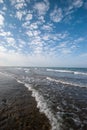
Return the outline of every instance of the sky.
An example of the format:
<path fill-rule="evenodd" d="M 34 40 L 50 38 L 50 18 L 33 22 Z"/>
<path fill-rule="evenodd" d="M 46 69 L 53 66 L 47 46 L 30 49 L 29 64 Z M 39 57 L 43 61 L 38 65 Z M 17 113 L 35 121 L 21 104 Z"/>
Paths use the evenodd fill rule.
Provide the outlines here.
<path fill-rule="evenodd" d="M 54 67 L 87 67 L 87 0 L 0 0 L 0 66 L 36 66 L 47 67 L 45 66 Z"/>

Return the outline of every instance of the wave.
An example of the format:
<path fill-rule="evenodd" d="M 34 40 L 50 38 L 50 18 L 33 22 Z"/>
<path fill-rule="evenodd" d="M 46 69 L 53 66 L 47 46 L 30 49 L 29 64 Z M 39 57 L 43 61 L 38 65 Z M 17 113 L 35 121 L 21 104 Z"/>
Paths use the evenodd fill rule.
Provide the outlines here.
<path fill-rule="evenodd" d="M 57 80 L 50 77 L 45 78 L 50 81 L 56 82 L 57 83 L 61 83 L 65 85 L 70 85 L 82 87 L 80 85 L 68 82 L 67 81 Z"/>
<path fill-rule="evenodd" d="M 56 118 L 53 113 L 52 113 L 50 108 L 48 107 L 47 103 L 44 99 L 42 95 L 40 95 L 40 93 L 36 90 L 32 88 L 31 84 L 28 84 L 23 82 L 19 80 L 17 80 L 18 83 L 22 83 L 26 86 L 25 87 L 29 88 L 27 89 L 32 92 L 32 97 L 34 97 L 37 103 L 37 108 L 39 108 L 40 112 L 44 113 L 48 118 L 50 122 L 52 128 L 50 129 L 53 130 L 59 130 L 60 128 L 59 124 Z"/>
<path fill-rule="evenodd" d="M 27 73 L 31 70 L 30 69 L 26 69 L 25 67 L 24 71 Z"/>
<path fill-rule="evenodd" d="M 23 84 L 25 84 L 23 82 L 17 79 L 16 79 L 18 83 Z"/>
<path fill-rule="evenodd" d="M 86 75 L 87 77 L 87 73 L 77 71 L 71 70 L 61 70 L 51 69 L 47 69 L 47 71 L 57 72 L 62 73 L 69 73 L 77 75 Z"/>
<path fill-rule="evenodd" d="M 25 84 L 26 87 L 31 91 L 32 91 L 32 95 L 35 99 L 37 103 L 37 107 L 39 108 L 40 112 L 46 113 L 45 114 L 48 118 L 52 127 L 52 130 L 59 130 L 59 124 L 56 118 L 51 111 L 47 104 L 42 95 L 40 95 L 38 91 L 32 88 L 30 84 Z"/>
<path fill-rule="evenodd" d="M 75 73 L 73 71 L 65 70 L 61 70 L 51 69 L 47 69 L 47 71 L 51 71 L 54 72 L 52 71 L 56 72 L 69 73 Z"/>
<path fill-rule="evenodd" d="M 21 67 L 16 67 L 16 69 L 20 70 L 24 69 Z"/>
<path fill-rule="evenodd" d="M 20 80 L 16 78 L 16 81 L 19 83 L 21 83 L 25 85 L 25 87 L 27 87 L 29 91 L 33 92 L 32 93 L 32 97 L 34 97 L 37 103 L 37 108 L 39 108 L 40 112 L 44 113 L 46 115 L 50 122 L 52 129 L 50 130 L 59 130 L 59 124 L 56 118 L 51 111 L 47 104 L 42 95 L 40 95 L 38 91 L 32 88 L 31 84 L 25 83 L 25 82 Z M 29 79 L 30 78 L 27 78 L 27 82 Z"/>
<path fill-rule="evenodd" d="M 0 74 L 1 74 L 8 77 L 15 78 L 15 75 L 14 74 L 10 74 L 6 72 L 0 72 Z"/>
<path fill-rule="evenodd" d="M 87 77 L 87 73 L 81 72 L 74 72 L 75 75 L 86 75 Z"/>

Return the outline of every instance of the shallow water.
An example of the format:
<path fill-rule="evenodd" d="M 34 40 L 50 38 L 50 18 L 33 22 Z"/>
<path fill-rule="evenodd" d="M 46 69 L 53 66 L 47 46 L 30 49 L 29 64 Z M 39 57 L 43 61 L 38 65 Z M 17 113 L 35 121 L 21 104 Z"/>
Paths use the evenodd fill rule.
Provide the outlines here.
<path fill-rule="evenodd" d="M 0 73 L 0 130 L 50 130 L 51 126 L 48 119 L 44 113 L 41 113 L 37 107 L 37 101 L 36 103 L 35 98 L 32 97 L 32 92 L 28 91 L 29 90 L 25 87 L 23 83 L 18 81 L 13 77 L 10 75 Z"/>
<path fill-rule="evenodd" d="M 27 88 L 31 91 L 32 91 L 32 96 L 35 97 L 35 98 L 37 102 L 37 107 L 41 110 L 39 111 L 44 112 L 49 119 L 52 126 L 52 130 L 87 130 L 87 69 L 77 68 L 36 68 L 20 67 L 9 68 L 11 67 L 7 68 L 1 68 L 0 70 L 1 72 L 11 76 L 15 78 L 18 82 L 20 82 L 24 83 Z"/>

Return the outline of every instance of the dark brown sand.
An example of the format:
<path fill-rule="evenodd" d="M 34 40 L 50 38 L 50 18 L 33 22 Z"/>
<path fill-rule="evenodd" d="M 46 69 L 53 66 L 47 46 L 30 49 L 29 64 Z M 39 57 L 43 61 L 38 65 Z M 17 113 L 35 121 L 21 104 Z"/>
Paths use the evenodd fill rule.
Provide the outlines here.
<path fill-rule="evenodd" d="M 17 81 L 16 80 L 11 78 L 12 77 L 3 76 L 5 75 L 0 74 L 0 130 L 50 130 L 51 127 L 49 121 L 46 116 L 42 113 L 40 113 L 38 108 L 36 107 L 37 105 L 35 99 L 31 96 L 31 92 L 22 84 L 17 83 Z"/>

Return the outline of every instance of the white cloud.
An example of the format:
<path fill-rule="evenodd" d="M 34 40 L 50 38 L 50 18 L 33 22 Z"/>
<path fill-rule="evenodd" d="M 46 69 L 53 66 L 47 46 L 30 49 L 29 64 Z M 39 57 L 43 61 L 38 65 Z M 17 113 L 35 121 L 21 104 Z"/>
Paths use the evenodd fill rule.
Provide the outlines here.
<path fill-rule="evenodd" d="M 43 1 L 45 2 L 41 2 L 35 3 L 34 8 L 37 12 L 39 16 L 44 15 L 45 15 L 49 8 L 49 2 L 46 0 Z"/>
<path fill-rule="evenodd" d="M 18 3 L 24 3 L 26 1 L 24 0 L 14 0 Z"/>
<path fill-rule="evenodd" d="M 10 31 L 6 32 L 2 29 L 0 29 L 0 36 L 6 37 L 11 36 L 12 36 L 11 32 Z"/>
<path fill-rule="evenodd" d="M 61 51 L 62 54 L 70 54 L 72 52 L 70 48 L 62 48 Z"/>
<path fill-rule="evenodd" d="M 4 25 L 4 18 L 0 13 L 0 26 Z"/>
<path fill-rule="evenodd" d="M 44 35 L 42 38 L 43 40 L 48 41 L 49 39 L 49 35 Z"/>
<path fill-rule="evenodd" d="M 37 21 L 33 23 L 34 22 L 27 21 L 23 23 L 22 26 L 27 29 L 29 30 L 33 30 L 31 31 L 36 30 L 38 29 L 38 22 Z"/>
<path fill-rule="evenodd" d="M 7 10 L 7 7 L 5 5 L 2 10 L 5 11 Z"/>
<path fill-rule="evenodd" d="M 37 23 L 34 23 L 30 24 L 29 28 L 32 30 L 37 29 L 38 29 L 38 24 Z"/>
<path fill-rule="evenodd" d="M 69 33 L 65 31 L 66 32 L 56 34 L 57 38 L 64 39 L 68 37 L 69 35 Z"/>
<path fill-rule="evenodd" d="M 73 17 L 71 14 L 73 14 L 78 8 L 82 7 L 84 3 L 83 0 L 69 0 L 71 1 L 66 1 L 68 2 L 68 6 L 64 8 L 64 22 L 69 23 L 70 19 L 71 21 Z"/>
<path fill-rule="evenodd" d="M 49 40 L 53 40 L 55 42 L 59 41 L 64 39 L 64 41 L 66 37 L 67 38 L 69 34 L 66 32 L 62 33 L 45 33 L 45 36 L 44 34 L 42 38 L 44 39 L 44 37 L 46 41 L 48 39 Z"/>
<path fill-rule="evenodd" d="M 61 43 L 58 45 L 58 48 L 65 48 L 67 43 L 66 41 Z"/>
<path fill-rule="evenodd" d="M 23 14 L 19 11 L 16 12 L 16 16 L 20 21 L 22 18 Z"/>
<path fill-rule="evenodd" d="M 60 22 L 62 19 L 63 18 L 62 9 L 57 7 L 56 5 L 53 11 L 53 12 L 50 13 L 50 17 L 53 22 Z"/>
<path fill-rule="evenodd" d="M 80 8 L 83 4 L 83 0 L 74 0 L 72 4 L 75 8 Z"/>
<path fill-rule="evenodd" d="M 26 21 L 22 24 L 22 28 L 23 27 L 27 29 L 29 29 L 30 23 L 30 21 Z"/>
<path fill-rule="evenodd" d="M 17 3 L 15 6 L 16 9 L 19 10 L 23 8 L 23 7 L 27 5 L 24 3 Z"/>
<path fill-rule="evenodd" d="M 81 37 L 80 37 L 74 40 L 75 45 L 77 43 L 79 43 L 85 40 L 85 38 Z"/>
<path fill-rule="evenodd" d="M 10 0 L 12 5 L 13 5 L 17 3 L 24 3 L 26 1 L 24 0 Z"/>
<path fill-rule="evenodd" d="M 43 30 L 46 31 L 52 31 L 54 26 L 51 24 L 44 24 L 42 27 Z"/>
<path fill-rule="evenodd" d="M 6 46 L 4 47 L 8 48 L 7 51 L 8 52 L 18 52 L 18 53 L 22 52 L 22 50 L 25 44 L 26 46 L 26 44 L 23 40 L 19 39 L 17 41 L 12 37 L 8 37 L 4 39 L 6 40 L 4 45 Z"/>
<path fill-rule="evenodd" d="M 0 52 L 6 52 L 7 50 L 5 47 L 0 45 Z"/>
<path fill-rule="evenodd" d="M 27 11 L 22 11 L 18 10 L 20 11 L 16 11 L 16 17 L 20 20 L 22 20 L 22 17 L 25 16 L 26 12 Z"/>
<path fill-rule="evenodd" d="M 0 3 L 4 3 L 3 0 L 0 0 Z"/>
<path fill-rule="evenodd" d="M 34 50 L 35 48 L 37 44 L 37 48 L 39 46 L 42 46 L 43 41 L 41 41 L 41 37 L 37 36 L 36 36 L 33 38 L 32 39 L 30 43 L 31 46 L 33 47 Z M 35 46 L 33 46 L 31 45 L 35 45 Z"/>
<path fill-rule="evenodd" d="M 12 37 L 7 37 L 5 38 L 6 40 L 6 46 L 7 46 L 11 47 L 16 48 L 16 43 L 15 45 L 16 42 L 14 38 Z"/>
<path fill-rule="evenodd" d="M 25 21 L 32 20 L 33 16 L 32 14 L 27 14 L 25 19 L 27 20 Z"/>
<path fill-rule="evenodd" d="M 10 0 L 12 5 L 18 10 L 25 9 L 23 8 L 27 5 L 26 4 L 25 0 Z"/>
<path fill-rule="evenodd" d="M 36 36 L 40 35 L 41 32 L 39 30 L 35 30 L 34 32 L 33 30 L 33 35 Z"/>
<path fill-rule="evenodd" d="M 26 31 L 26 34 L 30 37 L 34 36 L 33 35 L 32 31 Z"/>
<path fill-rule="evenodd" d="M 35 54 L 41 54 L 42 52 L 42 47 L 41 46 L 37 46 L 36 48 L 35 46 L 34 53 Z"/>
<path fill-rule="evenodd" d="M 14 0 L 10 0 L 12 5 L 18 4 L 21 3 L 25 3 L 25 0 L 16 0 L 12 1 Z"/>
<path fill-rule="evenodd" d="M 7 42 L 10 43 L 15 43 L 15 39 L 11 37 L 7 37 Z"/>
<path fill-rule="evenodd" d="M 39 25 L 45 23 L 45 21 L 44 16 L 39 16 L 38 19 L 38 23 Z"/>

